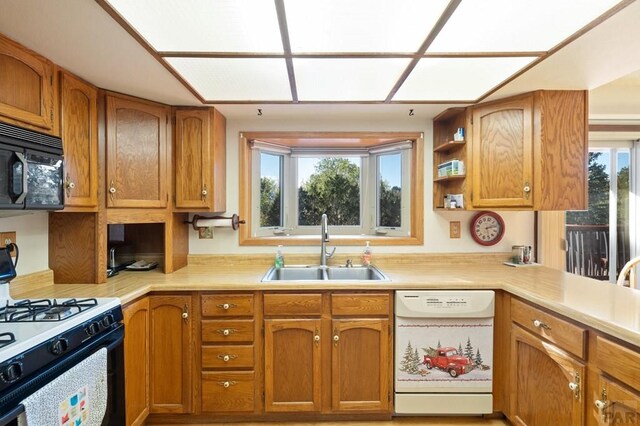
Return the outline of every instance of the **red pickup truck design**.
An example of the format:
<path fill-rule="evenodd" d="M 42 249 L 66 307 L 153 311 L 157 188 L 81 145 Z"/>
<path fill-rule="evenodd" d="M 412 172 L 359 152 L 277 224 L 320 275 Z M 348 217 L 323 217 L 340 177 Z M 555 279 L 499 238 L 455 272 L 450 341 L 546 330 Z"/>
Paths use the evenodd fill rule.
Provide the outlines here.
<path fill-rule="evenodd" d="M 431 369 L 434 367 L 449 373 L 451 377 L 457 377 L 462 374 L 466 374 L 474 369 L 474 363 L 469 358 L 459 355 L 457 350 L 453 347 L 444 347 L 434 350 L 435 353 L 424 355 L 423 363 L 427 369 Z"/>

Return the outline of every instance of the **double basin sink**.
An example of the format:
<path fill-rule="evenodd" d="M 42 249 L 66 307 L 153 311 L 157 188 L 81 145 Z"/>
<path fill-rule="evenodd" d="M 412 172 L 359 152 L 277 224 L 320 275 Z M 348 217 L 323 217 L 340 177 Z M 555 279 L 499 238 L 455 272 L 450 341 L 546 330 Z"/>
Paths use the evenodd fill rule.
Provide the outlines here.
<path fill-rule="evenodd" d="M 271 267 L 263 277 L 262 282 L 291 281 L 321 280 L 336 281 L 391 281 L 384 273 L 374 266 L 355 266 L 351 267 L 341 266 L 298 265 L 297 265 L 295 266 L 287 266 L 279 268 Z"/>

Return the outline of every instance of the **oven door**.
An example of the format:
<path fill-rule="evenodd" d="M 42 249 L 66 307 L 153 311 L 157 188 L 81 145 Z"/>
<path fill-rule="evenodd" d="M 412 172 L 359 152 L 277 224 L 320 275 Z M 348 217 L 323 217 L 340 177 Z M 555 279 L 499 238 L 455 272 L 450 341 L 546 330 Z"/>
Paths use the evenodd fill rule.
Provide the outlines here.
<path fill-rule="evenodd" d="M 27 173 L 27 179 L 26 209 L 41 209 L 52 210 L 64 208 L 63 173 L 63 158 L 61 155 L 51 154 L 28 150 L 26 151 Z"/>
<path fill-rule="evenodd" d="M 0 144 L 0 209 L 20 209 L 24 208 L 24 202 L 26 195 L 27 182 L 26 181 L 26 159 L 24 154 L 7 145 Z"/>
<path fill-rule="evenodd" d="M 19 418 L 24 411 L 24 406 L 20 402 L 53 380 L 66 372 L 100 349 L 107 348 L 107 361 L 108 398 L 106 412 L 102 425 L 125 425 L 124 374 L 124 353 L 123 348 L 124 326 L 120 325 L 107 333 L 90 341 L 87 345 L 80 348 L 59 361 L 18 382 L 12 387 L 0 394 L 0 426 L 17 426 Z"/>

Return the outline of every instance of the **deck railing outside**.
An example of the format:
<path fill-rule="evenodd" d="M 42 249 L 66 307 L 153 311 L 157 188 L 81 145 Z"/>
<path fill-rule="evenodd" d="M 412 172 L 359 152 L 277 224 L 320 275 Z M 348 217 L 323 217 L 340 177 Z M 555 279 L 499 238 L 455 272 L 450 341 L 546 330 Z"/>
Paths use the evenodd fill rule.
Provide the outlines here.
<path fill-rule="evenodd" d="M 567 271 L 584 276 L 601 280 L 608 280 L 610 264 L 609 253 L 609 225 L 572 225 L 566 224 L 567 255 L 566 264 Z M 617 276 L 621 268 L 630 258 L 627 250 L 628 244 L 628 234 L 623 226 L 618 226 L 617 233 L 618 234 L 616 276 Z"/>

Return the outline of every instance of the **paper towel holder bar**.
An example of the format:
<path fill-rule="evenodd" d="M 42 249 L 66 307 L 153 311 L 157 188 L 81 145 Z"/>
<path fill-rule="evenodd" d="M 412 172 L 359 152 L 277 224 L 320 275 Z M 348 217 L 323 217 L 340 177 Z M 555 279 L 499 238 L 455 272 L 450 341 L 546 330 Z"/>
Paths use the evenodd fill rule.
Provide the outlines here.
<path fill-rule="evenodd" d="M 228 225 L 224 226 L 230 226 L 233 230 L 237 230 L 241 224 L 246 224 L 246 220 L 241 220 L 237 214 L 233 214 L 233 215 L 229 217 L 221 216 L 206 216 L 194 215 L 191 221 L 186 221 L 183 223 L 192 224 L 193 229 L 197 231 L 201 228 L 209 227 L 198 223 L 199 221 L 212 220 L 221 220 L 228 221 Z"/>

